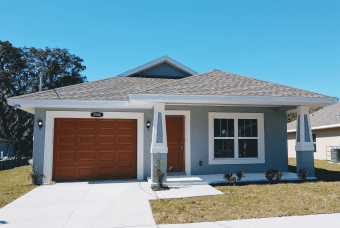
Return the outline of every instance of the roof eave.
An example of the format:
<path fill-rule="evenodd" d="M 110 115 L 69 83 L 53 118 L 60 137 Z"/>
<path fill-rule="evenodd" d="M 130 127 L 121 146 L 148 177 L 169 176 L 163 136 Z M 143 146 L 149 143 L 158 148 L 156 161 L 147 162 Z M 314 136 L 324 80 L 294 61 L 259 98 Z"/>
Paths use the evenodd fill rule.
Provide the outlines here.
<path fill-rule="evenodd" d="M 335 103 L 337 104 L 338 98 L 327 97 L 323 98 L 316 98 L 294 97 L 276 97 L 254 96 L 232 96 L 210 95 L 180 95 L 158 94 L 130 94 L 130 101 L 140 101 L 157 102 L 175 104 L 217 104 L 240 105 L 240 104 L 247 105 L 268 105 L 291 106 L 297 106 L 304 105 L 312 107 L 318 107 Z"/>

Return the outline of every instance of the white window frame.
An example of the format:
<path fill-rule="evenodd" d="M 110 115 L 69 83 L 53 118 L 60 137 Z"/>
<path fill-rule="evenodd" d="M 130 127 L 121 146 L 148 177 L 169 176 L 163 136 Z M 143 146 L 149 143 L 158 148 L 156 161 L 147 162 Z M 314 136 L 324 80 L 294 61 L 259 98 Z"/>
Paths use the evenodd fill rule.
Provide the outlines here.
<path fill-rule="evenodd" d="M 208 116 L 209 120 L 209 165 L 230 164 L 256 164 L 265 163 L 265 154 L 264 131 L 264 117 L 263 113 L 225 113 L 209 112 Z M 234 131 L 235 133 L 233 138 L 234 140 L 234 148 L 235 158 L 214 158 L 214 119 L 234 119 Z M 238 131 L 238 119 L 257 119 L 258 123 L 258 158 L 238 158 L 238 139 L 247 139 L 250 137 L 243 137 L 241 138 L 237 137 Z"/>

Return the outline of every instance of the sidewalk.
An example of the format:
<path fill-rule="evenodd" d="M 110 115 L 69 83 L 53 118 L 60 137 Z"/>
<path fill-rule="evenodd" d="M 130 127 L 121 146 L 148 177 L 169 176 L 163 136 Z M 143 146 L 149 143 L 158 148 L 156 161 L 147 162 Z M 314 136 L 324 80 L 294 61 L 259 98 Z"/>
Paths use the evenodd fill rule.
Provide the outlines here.
<path fill-rule="evenodd" d="M 202 228 L 206 227 L 211 228 L 264 228 L 296 228 L 294 227 L 303 228 L 340 228 L 340 213 L 335 213 L 333 214 L 324 214 L 312 215 L 298 216 L 280 217 L 266 218 L 256 219 L 236 220 L 228 221 L 206 222 L 202 223 L 180 224 L 158 225 L 159 228 Z"/>

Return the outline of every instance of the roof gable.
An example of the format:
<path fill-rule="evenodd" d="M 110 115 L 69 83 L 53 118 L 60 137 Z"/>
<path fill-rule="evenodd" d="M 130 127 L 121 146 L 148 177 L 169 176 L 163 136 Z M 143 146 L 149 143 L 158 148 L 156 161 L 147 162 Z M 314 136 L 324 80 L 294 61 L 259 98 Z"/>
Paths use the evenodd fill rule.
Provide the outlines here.
<path fill-rule="evenodd" d="M 126 72 L 119 75 L 117 76 L 130 77 L 143 77 L 166 78 L 181 78 L 198 74 L 198 73 L 178 62 L 167 56 L 162 57 L 142 65 Z"/>

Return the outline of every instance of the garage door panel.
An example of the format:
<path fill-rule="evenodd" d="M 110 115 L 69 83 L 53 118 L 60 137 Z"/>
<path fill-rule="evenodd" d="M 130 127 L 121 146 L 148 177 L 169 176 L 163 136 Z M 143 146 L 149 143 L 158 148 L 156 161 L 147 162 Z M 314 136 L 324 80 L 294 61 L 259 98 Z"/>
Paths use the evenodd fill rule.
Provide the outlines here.
<path fill-rule="evenodd" d="M 53 160 L 53 180 L 58 181 L 82 180 L 103 179 L 112 179 L 133 178 L 137 177 L 137 120 L 97 119 L 55 119 L 54 143 Z M 69 125 L 73 126 L 67 129 Z"/>
<path fill-rule="evenodd" d="M 108 120 L 110 121 L 106 120 L 99 120 L 99 129 L 102 130 L 114 130 L 115 128 L 116 121 Z"/>
<path fill-rule="evenodd" d="M 75 130 L 76 128 L 76 121 L 74 120 L 63 120 L 59 122 L 59 126 L 58 126 L 60 130 Z"/>
<path fill-rule="evenodd" d="M 79 146 L 89 145 L 90 146 L 94 146 L 95 144 L 95 139 L 96 139 L 95 135 L 80 135 L 79 138 Z"/>
<path fill-rule="evenodd" d="M 79 129 L 82 130 L 94 130 L 96 125 L 96 124 L 95 120 L 79 120 Z"/>
<path fill-rule="evenodd" d="M 99 140 L 99 145 L 114 145 L 115 143 L 115 136 L 113 135 L 100 135 L 98 136 Z"/>
<path fill-rule="evenodd" d="M 66 135 L 62 136 L 57 136 L 57 145 L 62 146 L 74 146 L 76 143 L 76 136 L 74 135 Z"/>
<path fill-rule="evenodd" d="M 102 161 L 115 161 L 115 152 L 113 151 L 99 151 L 98 153 L 99 155 L 99 159 L 97 160 Z"/>
<path fill-rule="evenodd" d="M 95 161 L 95 151 L 79 151 L 78 154 L 78 160 L 81 161 Z"/>
<path fill-rule="evenodd" d="M 74 174 L 74 168 L 58 168 L 57 171 L 58 177 L 63 178 L 73 178 Z"/>
<path fill-rule="evenodd" d="M 58 155 L 58 162 L 74 162 L 75 160 L 75 151 L 60 151 Z"/>
<path fill-rule="evenodd" d="M 119 120 L 118 122 L 118 126 L 120 127 L 117 127 L 121 130 L 126 129 L 131 130 L 136 128 L 134 128 L 135 122 L 134 120 Z"/>

